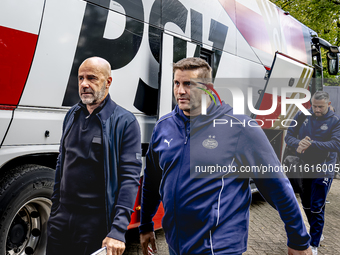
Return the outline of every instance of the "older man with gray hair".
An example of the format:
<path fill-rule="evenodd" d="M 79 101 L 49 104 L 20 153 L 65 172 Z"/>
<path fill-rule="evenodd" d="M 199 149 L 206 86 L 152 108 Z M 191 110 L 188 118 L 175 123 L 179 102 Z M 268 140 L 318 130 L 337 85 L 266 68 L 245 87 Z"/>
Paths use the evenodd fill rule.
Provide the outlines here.
<path fill-rule="evenodd" d="M 46 255 L 69 255 L 73 254 L 86 255 L 91 254 L 101 247 L 106 247 L 108 255 L 121 255 L 125 248 L 125 233 L 130 220 L 139 184 L 141 165 L 141 153 L 140 130 L 139 125 L 134 115 L 118 105 L 110 98 L 109 89 L 112 83 L 111 67 L 108 61 L 99 57 L 92 57 L 87 59 L 80 65 L 78 73 L 78 88 L 81 101 L 72 107 L 65 116 L 60 146 L 60 152 L 57 162 L 55 183 L 52 198 L 53 203 L 48 224 L 48 237 Z"/>

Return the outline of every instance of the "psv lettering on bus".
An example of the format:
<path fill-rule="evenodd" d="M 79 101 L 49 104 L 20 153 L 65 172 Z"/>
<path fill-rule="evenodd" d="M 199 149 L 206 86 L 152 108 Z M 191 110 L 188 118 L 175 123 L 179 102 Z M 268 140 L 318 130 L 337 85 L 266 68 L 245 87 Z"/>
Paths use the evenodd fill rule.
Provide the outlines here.
<path fill-rule="evenodd" d="M 149 47 L 152 55 L 157 62 L 160 63 L 161 34 L 164 32 L 164 28 L 167 23 L 175 23 L 185 35 L 187 31 L 187 22 L 190 17 L 191 26 L 190 39 L 203 43 L 203 32 L 209 34 L 208 40 L 212 43 L 212 47 L 222 50 L 224 46 L 227 36 L 228 26 L 225 25 L 213 19 L 210 20 L 210 24 L 209 31 L 203 31 L 203 14 L 191 8 L 187 8 L 179 0 L 171 1 L 165 1 L 157 0 L 153 2 L 149 17 L 145 17 L 145 11 L 144 4 L 142 0 L 128 1 L 120 0 L 112 1 L 108 0 L 102 1 L 91 0 L 90 2 L 101 5 L 106 8 L 99 8 L 91 3 L 87 2 L 80 33 L 76 51 L 62 106 L 71 106 L 78 101 L 78 92 L 72 88 L 77 82 L 77 75 L 79 64 L 83 60 L 90 56 L 104 56 L 110 62 L 112 70 L 116 70 L 127 66 L 136 56 L 141 49 L 142 42 L 144 39 L 144 25 L 146 21 L 149 27 L 147 37 Z M 125 13 L 125 18 L 124 31 L 118 38 L 112 39 L 108 39 L 104 37 L 105 28 L 109 17 L 109 13 L 114 5 L 118 3 Z M 218 67 L 221 56 L 216 56 L 214 76 Z M 159 6 L 167 7 L 167 12 L 160 12 Z"/>

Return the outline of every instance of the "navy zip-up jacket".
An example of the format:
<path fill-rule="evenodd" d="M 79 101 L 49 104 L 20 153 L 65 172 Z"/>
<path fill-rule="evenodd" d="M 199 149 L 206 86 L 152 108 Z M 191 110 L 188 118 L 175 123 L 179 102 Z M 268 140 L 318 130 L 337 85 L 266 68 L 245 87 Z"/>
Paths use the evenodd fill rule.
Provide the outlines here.
<path fill-rule="evenodd" d="M 299 206 L 289 181 L 282 172 L 276 172 L 263 174 L 255 172 L 246 178 L 238 173 L 225 172 L 213 174 L 199 173 L 195 171 L 201 166 L 214 167 L 233 166 L 240 170 L 242 166 L 281 166 L 273 149 L 264 133 L 260 127 L 250 127 L 256 125 L 248 116 L 240 115 L 233 115 L 232 108 L 228 105 L 216 106 L 212 103 L 209 107 L 206 116 L 199 116 L 190 121 L 186 119 L 182 111 L 176 106 L 172 112 L 162 117 L 155 126 L 146 158 L 146 164 L 143 185 L 140 233 L 153 231 L 153 224 L 152 219 L 160 202 L 163 202 L 164 209 L 163 226 L 168 244 L 178 254 L 239 254 L 246 251 L 247 245 L 249 218 L 249 208 L 251 201 L 251 192 L 249 184 L 249 177 L 253 178 L 261 193 L 272 206 L 278 210 L 284 223 L 288 238 L 288 246 L 297 250 L 303 250 L 308 248 L 310 239 L 304 224 Z M 226 123 L 213 125 L 215 119 L 219 119 L 218 123 Z"/>
<path fill-rule="evenodd" d="M 311 138 L 312 142 L 311 146 L 307 148 L 303 154 L 295 153 L 309 166 L 315 165 L 311 167 L 309 173 L 311 177 L 324 177 L 333 178 L 336 170 L 335 168 L 337 160 L 337 153 L 340 152 L 340 117 L 329 109 L 325 115 L 320 117 L 315 116 L 312 109 L 308 110 L 313 114 L 306 117 L 297 133 L 296 127 L 289 127 L 285 139 L 286 144 L 297 149 L 301 140 L 307 136 Z M 302 113 L 300 110 L 293 119 L 297 120 Z M 316 171 L 325 169 L 328 171 Z M 323 163 L 326 167 L 321 167 Z"/>
<path fill-rule="evenodd" d="M 104 163 L 105 191 L 105 203 L 107 227 L 109 237 L 125 242 L 125 233 L 130 222 L 137 193 L 138 189 L 142 162 L 141 161 L 141 141 L 140 130 L 138 122 L 133 114 L 118 105 L 113 100 L 109 99 L 101 111 L 95 115 L 100 119 L 102 130 L 102 140 L 104 155 Z M 57 162 L 54 189 L 52 196 L 52 202 L 51 215 L 55 212 L 59 205 L 60 189 L 60 184 L 63 172 L 63 165 L 65 152 L 64 147 L 64 140 L 73 123 L 76 112 L 82 109 L 78 103 L 70 109 L 65 117 L 63 125 L 63 133 L 61 139 L 59 151 L 60 151 Z"/>

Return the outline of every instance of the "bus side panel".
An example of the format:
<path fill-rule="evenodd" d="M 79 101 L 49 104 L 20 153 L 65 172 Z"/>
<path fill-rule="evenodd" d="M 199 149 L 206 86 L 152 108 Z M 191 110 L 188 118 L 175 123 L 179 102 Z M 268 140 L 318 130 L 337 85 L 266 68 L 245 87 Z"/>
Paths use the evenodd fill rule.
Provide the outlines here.
<path fill-rule="evenodd" d="M 0 3 L 0 84 L 1 88 L 0 99 L 0 146 L 1 146 L 12 118 L 13 111 L 16 107 L 18 103 L 24 87 L 31 64 L 36 46 L 44 4 L 44 0 L 21 1 L 19 0 L 2 0 Z M 0 158 L 0 165 L 2 163 Z"/>
<path fill-rule="evenodd" d="M 270 67 L 275 52 L 279 51 L 292 56 L 300 61 L 311 64 L 311 54 L 310 37 L 305 26 L 288 14 L 285 13 L 268 0 L 247 1 L 225 0 L 219 0 L 219 1 L 233 21 L 239 31 L 249 44 L 265 66 Z"/>
<path fill-rule="evenodd" d="M 77 0 L 49 0 L 46 3 L 42 24 L 36 51 L 26 86 L 19 105 L 35 107 L 50 107 L 57 108 L 61 107 L 69 75 L 78 41 L 86 4 L 85 2 Z M 77 81 L 73 86 L 77 89 Z"/>

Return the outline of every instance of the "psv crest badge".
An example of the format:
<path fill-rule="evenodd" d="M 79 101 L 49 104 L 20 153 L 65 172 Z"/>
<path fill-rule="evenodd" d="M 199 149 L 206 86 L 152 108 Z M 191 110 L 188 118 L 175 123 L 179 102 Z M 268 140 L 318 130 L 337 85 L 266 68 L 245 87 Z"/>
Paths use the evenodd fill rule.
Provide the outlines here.
<path fill-rule="evenodd" d="M 211 136 L 210 134 L 209 138 L 204 140 L 202 144 L 203 146 L 204 147 L 208 149 L 214 149 L 218 146 L 218 142 L 215 140 L 215 136 Z"/>
<path fill-rule="evenodd" d="M 327 124 L 323 124 L 320 128 L 322 130 L 327 130 L 328 128 Z"/>

